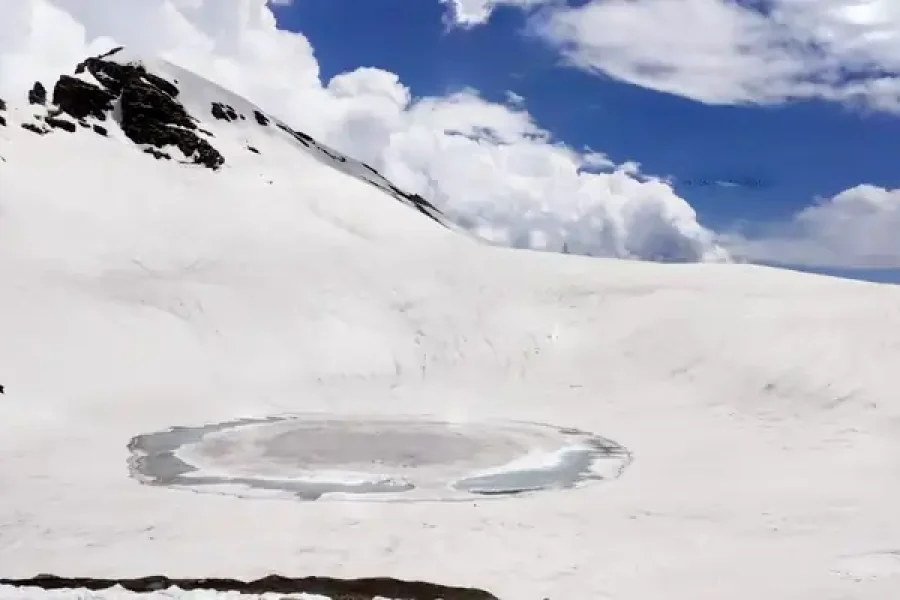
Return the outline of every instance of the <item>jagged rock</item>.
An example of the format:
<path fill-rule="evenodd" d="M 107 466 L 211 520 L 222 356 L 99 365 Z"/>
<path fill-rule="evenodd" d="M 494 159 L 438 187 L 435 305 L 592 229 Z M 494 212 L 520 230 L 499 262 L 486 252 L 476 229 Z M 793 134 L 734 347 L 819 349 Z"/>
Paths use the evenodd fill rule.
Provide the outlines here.
<path fill-rule="evenodd" d="M 146 80 L 136 78 L 130 82 L 123 88 L 120 101 L 121 105 L 123 125 L 127 128 L 140 128 L 144 123 L 178 127 L 190 130 L 196 129 L 196 126 L 184 107 L 165 91 Z M 140 141 L 134 140 L 138 143 L 150 143 Z"/>
<path fill-rule="evenodd" d="M 431 203 L 420 195 L 414 193 L 412 194 L 404 194 L 407 198 L 409 200 L 415 204 L 419 208 L 423 207 L 428 208 L 436 212 L 438 212 L 436 207 Z"/>
<path fill-rule="evenodd" d="M 262 126 L 269 126 L 270 120 L 265 115 L 258 110 L 254 110 L 254 116 L 258 124 Z"/>
<path fill-rule="evenodd" d="M 147 144 L 157 147 L 172 145 L 176 146 L 195 163 L 216 170 L 225 162 L 223 156 L 205 140 L 200 138 L 193 130 L 197 127 L 182 105 L 175 100 L 167 91 L 158 87 L 147 77 L 134 77 L 123 86 L 120 102 L 122 117 L 122 127 L 127 137 L 137 144 Z"/>
<path fill-rule="evenodd" d="M 228 116 L 223 105 L 217 102 L 212 102 L 211 113 L 213 117 L 219 120 L 223 120 L 230 121 Z"/>
<path fill-rule="evenodd" d="M 0 115 L 0 126 L 6 126 L 7 124 L 7 122 L 4 116 L 2 115 Z"/>
<path fill-rule="evenodd" d="M 122 64 L 103 60 L 103 57 L 90 58 L 79 64 L 76 70 L 76 74 L 80 74 L 87 70 L 110 92 L 116 96 L 120 95 L 128 84 L 136 79 L 145 79 L 148 83 L 164 92 L 173 98 L 177 98 L 180 92 L 177 86 L 161 77 L 148 72 L 144 66 L 139 64 Z"/>
<path fill-rule="evenodd" d="M 65 119 L 61 119 L 56 117 L 47 117 L 45 120 L 46 123 L 52 127 L 64 130 L 73 133 L 78 129 L 75 123 Z"/>
<path fill-rule="evenodd" d="M 277 123 L 277 126 L 283 131 L 289 134 L 306 147 L 310 147 L 316 143 L 313 138 L 301 132 L 294 130 L 288 126 L 282 123 Z"/>
<path fill-rule="evenodd" d="M 59 96 L 54 99 L 68 113 L 77 118 L 93 115 L 101 119 L 112 109 L 113 102 L 118 98 L 123 133 L 134 143 L 159 148 L 170 145 L 176 146 L 193 162 L 215 170 L 225 162 L 223 156 L 205 140 L 198 136 L 196 121 L 177 99 L 180 92 L 177 86 L 163 78 L 148 72 L 142 64 L 121 64 L 104 59 L 121 50 L 117 49 L 110 53 L 82 61 L 75 70 L 77 75 L 89 71 L 103 88 L 74 77 L 63 77 L 58 84 Z"/>
<path fill-rule="evenodd" d="M 1 98 L 0 99 L 0 111 L 4 111 L 8 108 L 7 107 L 6 101 Z"/>
<path fill-rule="evenodd" d="M 28 94 L 28 100 L 31 105 L 45 105 L 47 101 L 47 91 L 43 84 L 38 81 L 34 85 Z"/>
<path fill-rule="evenodd" d="M 144 153 L 151 155 L 158 159 L 162 159 L 171 160 L 172 157 L 170 155 L 155 148 L 150 147 L 144 149 Z"/>
<path fill-rule="evenodd" d="M 115 97 L 113 94 L 91 83 L 63 74 L 54 86 L 53 103 L 57 105 L 66 113 L 77 119 L 83 119 L 90 116 L 105 121 L 108 111 L 112 110 L 112 103 Z"/>
<path fill-rule="evenodd" d="M 40 127 L 32 123 L 23 123 L 21 126 L 22 128 L 42 136 L 50 132 L 48 130 Z"/>
<path fill-rule="evenodd" d="M 260 154 L 260 151 L 256 148 L 252 146 L 247 146 L 247 149 L 252 152 L 256 154 Z"/>
<path fill-rule="evenodd" d="M 211 113 L 213 117 L 219 120 L 224 120 L 228 122 L 236 121 L 239 118 L 237 113 L 234 108 L 226 104 L 218 102 L 213 102 L 211 108 Z"/>
<path fill-rule="evenodd" d="M 96 133 L 102 136 L 107 137 L 108 135 L 108 131 L 105 127 L 98 125 L 92 125 L 92 130 Z"/>

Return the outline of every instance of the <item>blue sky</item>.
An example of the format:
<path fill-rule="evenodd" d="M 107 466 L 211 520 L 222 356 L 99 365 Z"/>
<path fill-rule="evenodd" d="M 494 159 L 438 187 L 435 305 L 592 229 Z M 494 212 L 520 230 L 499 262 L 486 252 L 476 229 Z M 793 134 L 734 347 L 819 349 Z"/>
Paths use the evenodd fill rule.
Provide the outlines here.
<path fill-rule="evenodd" d="M 526 13 L 516 8 L 500 7 L 483 27 L 449 29 L 445 24 L 446 7 L 436 1 L 384 0 L 361 2 L 355 0 L 299 0 L 291 6 L 274 9 L 281 27 L 302 32 L 313 44 L 323 79 L 364 65 L 394 71 L 415 96 L 443 95 L 470 86 L 487 99 L 502 102 L 508 89 L 526 98 L 524 106 L 539 124 L 572 147 L 588 147 L 604 153 L 617 162 L 638 161 L 644 173 L 674 177 L 674 189 L 696 209 L 703 224 L 721 232 L 747 221 L 750 226 L 786 220 L 820 196 L 829 197 L 863 182 L 888 189 L 899 188 L 900 118 L 890 113 L 850 109 L 839 103 L 809 100 L 764 107 L 716 106 L 656 91 L 562 65 L 559 53 L 528 30 Z M 746 185 L 731 188 L 714 185 L 717 180 L 742 180 Z"/>

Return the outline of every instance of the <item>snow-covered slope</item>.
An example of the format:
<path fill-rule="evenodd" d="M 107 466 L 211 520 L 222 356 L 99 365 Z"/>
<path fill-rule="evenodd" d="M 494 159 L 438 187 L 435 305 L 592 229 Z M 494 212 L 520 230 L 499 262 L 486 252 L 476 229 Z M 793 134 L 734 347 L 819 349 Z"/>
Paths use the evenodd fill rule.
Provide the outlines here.
<path fill-rule="evenodd" d="M 70 132 L 48 122 L 55 82 L 47 82 L 48 106 L 6 97 L 0 141 L 0 385 L 0 577 L 23 578 L 45 573 L 75 577 L 260 577 L 272 572 L 288 576 L 397 577 L 488 589 L 502 599 L 887 599 L 900 593 L 900 399 L 900 289 L 738 265 L 656 265 L 489 248 L 447 228 L 439 214 L 359 165 L 280 127 L 272 115 L 257 120 L 254 106 L 168 64 L 144 60 L 146 71 L 178 86 L 177 103 L 199 122 L 170 126 L 153 120 L 160 103 L 143 73 L 128 96 L 88 65 L 76 78 L 109 89 L 109 117 L 88 116 Z M 128 476 L 128 441 L 138 434 L 250 417 L 307 412 L 384 415 L 424 415 L 464 424 L 491 419 L 543 422 L 595 432 L 625 445 L 635 460 L 619 479 L 579 489 L 451 503 L 258 501 L 142 485 Z M 160 135 L 189 151 L 154 146 Z M 94 106 L 76 91 L 69 106 Z M 105 60 L 116 65 L 135 58 L 120 53 Z"/>

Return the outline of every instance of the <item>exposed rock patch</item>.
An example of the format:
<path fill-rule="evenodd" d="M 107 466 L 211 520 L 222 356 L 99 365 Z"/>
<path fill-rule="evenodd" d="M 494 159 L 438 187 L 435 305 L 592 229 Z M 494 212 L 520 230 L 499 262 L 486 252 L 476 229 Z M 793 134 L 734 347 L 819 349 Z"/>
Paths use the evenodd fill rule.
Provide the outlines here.
<path fill-rule="evenodd" d="M 124 132 L 135 143 L 160 147 L 171 145 L 178 147 L 184 155 L 194 162 L 214 170 L 219 168 L 224 162 L 222 155 L 205 140 L 192 131 L 196 126 L 182 105 L 176 101 L 172 95 L 159 87 L 150 79 L 133 77 L 124 87 L 120 99 L 122 119 L 121 124 Z"/>
<path fill-rule="evenodd" d="M 22 128 L 37 134 L 40 135 L 44 135 L 50 131 L 37 125 L 32 123 L 23 123 L 21 126 Z"/>
<path fill-rule="evenodd" d="M 148 154 L 155 157 L 156 159 L 160 159 L 171 160 L 172 157 L 168 154 L 157 149 L 152 147 L 144 148 L 144 153 Z"/>
<path fill-rule="evenodd" d="M 77 119 L 83 119 L 89 117 L 93 117 L 99 120 L 105 120 L 108 111 L 112 110 L 115 97 L 112 93 L 97 86 L 74 77 L 62 75 L 54 87 L 53 98 L 53 103 L 60 107 L 66 113 Z"/>
<path fill-rule="evenodd" d="M 98 125 L 93 125 L 92 130 L 99 135 L 106 137 L 108 136 L 108 131 L 105 127 Z"/>
<path fill-rule="evenodd" d="M 277 125 L 280 129 L 293 137 L 299 142 L 308 148 L 315 145 L 315 140 L 306 134 L 295 130 L 283 123 L 278 122 Z"/>
<path fill-rule="evenodd" d="M 439 212 L 437 208 L 431 203 L 420 195 L 418 194 L 404 194 L 404 196 L 416 206 L 420 211 L 424 208 L 429 209 L 435 213 Z"/>
<path fill-rule="evenodd" d="M 247 148 L 250 151 L 256 154 L 260 154 L 260 152 L 257 148 L 248 145 Z"/>
<path fill-rule="evenodd" d="M 0 99 L 0 112 L 6 111 L 7 105 L 5 101 L 1 97 Z M 7 122 L 5 116 L 1 115 L 0 116 L 0 126 L 6 126 Z"/>
<path fill-rule="evenodd" d="M 19 580 L 0 579 L 0 585 L 20 587 L 35 587 L 48 590 L 83 589 L 94 591 L 106 590 L 118 586 L 135 593 L 150 593 L 174 587 L 187 591 L 200 590 L 231 591 L 247 594 L 302 594 L 319 595 L 338 600 L 373 600 L 377 598 L 402 598 L 406 600 L 499 600 L 496 596 L 486 591 L 473 588 L 453 587 L 418 581 L 405 581 L 391 578 L 341 579 L 322 577 L 290 578 L 273 575 L 250 582 L 231 579 L 171 579 L 160 576 L 147 577 L 139 579 L 118 579 L 68 578 L 49 575 L 40 575 L 31 579 Z"/>
<path fill-rule="evenodd" d="M 258 124 L 262 126 L 268 126 L 270 122 L 269 118 L 258 110 L 254 110 L 254 116 Z"/>
<path fill-rule="evenodd" d="M 175 146 L 192 162 L 216 170 L 224 163 L 224 157 L 208 142 L 197 135 L 196 121 L 177 99 L 179 92 L 177 86 L 161 77 L 148 72 L 141 64 L 121 64 L 104 59 L 121 50 L 117 49 L 102 56 L 88 59 L 77 66 L 76 74 L 88 72 L 99 82 L 100 86 L 69 76 L 62 76 L 54 89 L 54 101 L 64 111 L 77 119 L 93 116 L 101 121 L 118 104 L 121 126 L 126 136 L 135 143 L 154 147 Z M 172 158 L 167 154 L 159 152 L 167 158 Z"/>
<path fill-rule="evenodd" d="M 77 125 L 73 122 L 65 119 L 61 119 L 56 117 L 48 117 L 44 120 L 46 124 L 54 128 L 61 129 L 73 133 L 77 130 Z"/>
<path fill-rule="evenodd" d="M 34 85 L 28 93 L 28 102 L 32 105 L 45 105 L 47 101 L 47 91 L 44 85 L 38 81 Z"/>
<path fill-rule="evenodd" d="M 212 104 L 211 113 L 213 117 L 219 120 L 224 120 L 228 122 L 232 122 L 238 120 L 239 116 L 232 106 L 218 102 L 213 102 Z"/>

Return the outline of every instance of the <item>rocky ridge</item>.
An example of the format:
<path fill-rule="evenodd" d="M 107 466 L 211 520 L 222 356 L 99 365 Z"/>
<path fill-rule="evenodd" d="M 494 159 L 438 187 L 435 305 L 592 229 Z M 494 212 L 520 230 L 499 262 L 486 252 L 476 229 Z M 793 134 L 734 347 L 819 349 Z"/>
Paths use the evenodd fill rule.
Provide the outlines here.
<path fill-rule="evenodd" d="M 227 164 L 227 157 L 216 147 L 213 133 L 202 127 L 202 120 L 191 113 L 182 102 L 178 83 L 149 71 L 141 61 L 124 61 L 119 57 L 124 48 L 120 47 L 81 62 L 71 74 L 60 74 L 49 93 L 43 82 L 37 81 L 26 94 L 29 107 L 35 111 L 19 126 L 41 137 L 56 132 L 75 133 L 81 128 L 107 138 L 111 126 L 118 126 L 129 140 L 140 147 L 145 154 L 159 160 L 176 161 L 217 171 Z M 369 165 L 355 161 L 319 143 L 312 137 L 257 109 L 253 109 L 250 121 L 263 128 L 275 127 L 331 166 L 364 180 L 432 219 L 446 225 L 446 220 L 437 208 L 420 195 L 402 191 Z M 209 117 L 228 123 L 248 122 L 248 117 L 226 101 L 212 101 L 209 106 Z M 12 126 L 6 102 L 0 98 L 0 127 Z M 255 155 L 262 154 L 258 148 L 248 144 L 244 148 Z M 183 156 L 174 155 L 174 148 Z"/>

